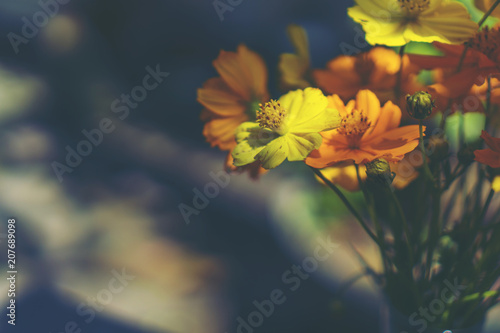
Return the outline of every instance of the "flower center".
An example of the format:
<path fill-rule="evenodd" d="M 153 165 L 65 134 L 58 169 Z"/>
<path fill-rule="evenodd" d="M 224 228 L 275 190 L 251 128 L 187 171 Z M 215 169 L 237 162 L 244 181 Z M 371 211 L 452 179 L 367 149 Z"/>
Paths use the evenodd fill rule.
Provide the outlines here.
<path fill-rule="evenodd" d="M 279 133 L 283 131 L 283 122 L 287 113 L 285 109 L 280 105 L 279 101 L 273 100 L 269 100 L 271 101 L 264 104 L 266 105 L 259 104 L 260 108 L 256 114 L 256 120 L 259 125 L 263 128 L 267 128 Z"/>
<path fill-rule="evenodd" d="M 486 26 L 483 30 L 479 31 L 475 36 L 475 37 L 468 42 L 468 46 L 484 54 L 493 61 L 497 61 L 500 55 L 500 28 L 495 28 L 491 29 Z"/>
<path fill-rule="evenodd" d="M 429 8 L 430 2 L 430 0 L 398 0 L 400 6 L 407 14 L 411 16 L 415 16 L 419 14 L 423 11 Z"/>
<path fill-rule="evenodd" d="M 371 122 L 369 122 L 367 117 L 363 111 L 354 109 L 348 114 L 342 118 L 341 124 L 339 128 L 337 129 L 339 134 L 346 136 L 350 142 L 350 146 L 353 148 L 357 147 L 359 140 L 370 126 L 371 126 Z"/>

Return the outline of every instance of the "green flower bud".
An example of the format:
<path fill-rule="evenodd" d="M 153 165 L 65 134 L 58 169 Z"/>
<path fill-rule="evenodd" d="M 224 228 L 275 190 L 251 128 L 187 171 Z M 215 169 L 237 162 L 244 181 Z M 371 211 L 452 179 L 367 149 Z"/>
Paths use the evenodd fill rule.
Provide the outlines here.
<path fill-rule="evenodd" d="M 432 111 L 435 106 L 434 101 L 429 93 L 421 91 L 411 95 L 407 95 L 406 98 L 407 105 L 406 106 L 407 111 L 411 117 L 421 120 L 426 118 L 431 115 Z"/>
<path fill-rule="evenodd" d="M 391 185 L 396 173 L 391 172 L 390 166 L 388 162 L 384 159 L 377 159 L 373 161 L 366 164 L 366 172 L 368 180 L 376 182 L 382 184 Z"/>

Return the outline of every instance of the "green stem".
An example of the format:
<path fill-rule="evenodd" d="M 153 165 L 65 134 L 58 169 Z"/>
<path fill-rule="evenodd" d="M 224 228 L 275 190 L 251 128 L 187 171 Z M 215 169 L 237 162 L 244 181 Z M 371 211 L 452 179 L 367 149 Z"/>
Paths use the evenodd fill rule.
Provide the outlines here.
<path fill-rule="evenodd" d="M 405 51 L 405 49 L 406 45 L 402 45 L 399 50 L 399 54 L 401 62 L 400 64 L 400 68 L 397 75 L 396 80 L 396 84 L 394 88 L 395 100 L 397 104 L 399 104 L 399 100 L 401 96 L 401 88 L 403 72 L 403 58 Z"/>
<path fill-rule="evenodd" d="M 423 128 L 423 124 L 422 120 L 419 120 L 419 131 L 420 137 L 419 139 L 420 149 L 422 153 L 424 172 L 425 174 L 432 183 L 434 186 L 435 184 L 434 177 L 429 167 L 427 160 L 427 156 L 425 148 L 424 141 L 423 136 L 424 138 Z"/>
<path fill-rule="evenodd" d="M 487 198 L 477 222 L 480 227 L 481 223 L 485 216 L 488 210 L 490 204 L 495 193 L 493 189 L 491 189 Z"/>
<path fill-rule="evenodd" d="M 313 171 L 328 187 L 330 187 L 341 200 L 347 208 L 357 220 L 368 235 L 380 246 L 382 245 L 375 235 L 370 229 L 362 217 L 354 207 L 348 200 L 340 190 L 329 180 L 324 176 L 320 170 L 312 167 L 311 168 Z"/>
<path fill-rule="evenodd" d="M 382 246 L 380 250 L 381 250 L 381 257 L 385 271 L 388 272 L 389 270 L 389 259 L 387 258 L 385 250 L 386 246 L 384 238 L 384 233 L 376 213 L 374 202 L 369 194 L 366 190 L 360 176 L 359 167 L 356 163 L 355 166 L 357 178 L 359 186 L 363 193 L 365 201 L 367 205 L 370 216 L 374 224 L 378 239 L 380 240 Z"/>
<path fill-rule="evenodd" d="M 495 9 L 500 3 L 500 0 L 497 0 L 487 12 L 486 12 L 478 23 L 478 26 L 481 27 L 482 25 Z"/>

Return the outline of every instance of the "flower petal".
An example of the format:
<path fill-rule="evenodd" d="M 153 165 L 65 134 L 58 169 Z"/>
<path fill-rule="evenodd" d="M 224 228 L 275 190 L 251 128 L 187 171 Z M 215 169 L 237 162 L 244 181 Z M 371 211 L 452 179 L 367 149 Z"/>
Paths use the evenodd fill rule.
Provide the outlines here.
<path fill-rule="evenodd" d="M 307 134 L 289 134 L 286 136 L 288 143 L 289 152 L 288 153 L 288 161 L 301 161 L 305 159 L 313 150 L 318 149 L 322 142 L 322 136 L 318 133 L 309 133 Z"/>
<path fill-rule="evenodd" d="M 327 108 L 322 112 L 319 113 L 314 117 L 297 125 L 293 125 L 290 129 L 291 132 L 296 133 L 310 133 L 326 131 L 338 128 L 340 125 L 342 119 L 338 110 L 336 109 Z"/>
<path fill-rule="evenodd" d="M 496 138 L 491 136 L 489 133 L 483 130 L 481 136 L 480 136 L 492 150 L 493 150 L 500 153 L 500 138 Z"/>
<path fill-rule="evenodd" d="M 233 165 L 239 167 L 252 163 L 256 161 L 256 155 L 262 150 L 271 142 L 276 139 L 277 135 L 270 130 L 261 128 L 258 124 L 250 122 L 245 122 L 238 127 L 235 133 L 237 144 L 232 153 L 232 156 L 234 160 Z"/>
<path fill-rule="evenodd" d="M 480 163 L 485 164 L 493 168 L 500 168 L 500 152 L 497 152 L 490 149 L 484 149 L 482 150 L 478 150 L 474 151 L 475 158 L 475 162 L 476 161 Z"/>
<path fill-rule="evenodd" d="M 212 63 L 222 78 L 232 90 L 236 92 L 242 99 L 248 102 L 255 98 L 262 99 L 267 93 L 267 70 L 261 57 L 257 53 L 250 51 L 245 45 L 239 45 L 237 53 L 231 52 L 221 51 L 217 59 Z"/>
<path fill-rule="evenodd" d="M 411 24 L 409 29 L 405 32 L 405 37 L 409 38 L 413 41 L 431 42 L 436 41 L 451 44 L 459 44 L 464 42 L 473 37 L 478 29 L 478 24 L 471 20 L 466 7 L 461 3 L 457 1 L 443 1 L 441 5 L 431 12 L 425 13 L 419 16 L 418 24 Z"/>
<path fill-rule="evenodd" d="M 220 78 L 212 78 L 205 82 L 202 88 L 198 89 L 197 96 L 197 101 L 214 113 L 223 116 L 234 116 L 244 114 L 247 108 L 245 101 L 238 95 L 228 87 L 226 83 Z"/>
<path fill-rule="evenodd" d="M 390 130 L 399 126 L 401 120 L 402 114 L 400 108 L 396 105 L 395 105 L 390 101 L 388 101 L 381 110 L 378 120 L 374 125 L 371 131 L 369 130 L 366 135 L 375 136 L 380 135 Z"/>
<path fill-rule="evenodd" d="M 289 148 L 286 136 L 281 136 L 267 144 L 264 149 L 259 152 L 255 158 L 262 162 L 262 167 L 266 169 L 272 169 L 276 167 L 282 163 L 287 157 L 289 152 Z"/>
<path fill-rule="evenodd" d="M 377 123 L 380 116 L 381 108 L 379 100 L 375 94 L 369 90 L 362 90 L 357 93 L 356 99 L 356 104 L 355 108 L 360 111 L 364 111 L 367 116 L 369 121 L 373 124 Z"/>

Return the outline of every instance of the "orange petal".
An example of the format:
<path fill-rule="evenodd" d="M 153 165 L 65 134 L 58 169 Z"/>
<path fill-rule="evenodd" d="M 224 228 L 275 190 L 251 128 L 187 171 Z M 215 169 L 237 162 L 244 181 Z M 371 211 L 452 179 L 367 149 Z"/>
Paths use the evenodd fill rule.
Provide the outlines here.
<path fill-rule="evenodd" d="M 500 168 L 500 152 L 497 152 L 490 149 L 485 149 L 481 150 L 478 150 L 474 151 L 475 159 L 477 161 L 483 164 L 485 164 L 493 168 Z"/>
<path fill-rule="evenodd" d="M 381 109 L 379 100 L 375 94 L 369 90 L 360 90 L 356 96 L 356 104 L 355 108 L 361 111 L 362 109 L 366 114 L 369 120 L 373 125 L 378 121 L 380 114 Z"/>
<path fill-rule="evenodd" d="M 247 115 L 242 115 L 234 117 L 219 117 L 211 119 L 210 121 L 206 123 L 203 130 L 203 134 L 206 138 L 209 143 L 213 146 L 218 146 L 222 150 L 227 150 L 232 149 L 236 144 L 234 132 L 239 125 L 247 120 Z"/>
<path fill-rule="evenodd" d="M 490 134 L 483 130 L 481 136 L 480 136 L 492 150 L 493 150 L 500 153 L 500 138 L 496 138 L 491 136 Z"/>
<path fill-rule="evenodd" d="M 258 94 L 265 94 L 267 90 L 266 88 L 267 80 L 267 70 L 261 57 L 241 44 L 238 48 L 238 53 L 232 52 L 221 51 L 217 59 L 212 63 L 222 78 L 232 90 L 236 92 L 244 101 L 249 102 L 256 97 L 262 97 Z"/>
<path fill-rule="evenodd" d="M 248 49 L 245 45 L 241 44 L 238 48 L 238 53 L 240 57 L 240 62 L 241 66 L 245 69 L 250 80 L 251 85 L 252 89 L 253 97 L 262 100 L 268 100 L 269 96 L 267 88 L 268 77 L 267 68 L 264 61 L 261 56 L 254 52 Z"/>
<path fill-rule="evenodd" d="M 377 123 L 372 125 L 374 125 L 372 130 L 367 132 L 365 135 L 373 136 L 374 137 L 382 134 L 390 130 L 399 126 L 402 117 L 402 113 L 399 107 L 395 105 L 390 101 L 384 105 L 381 111 L 380 116 Z"/>
<path fill-rule="evenodd" d="M 216 114 L 223 116 L 232 116 L 245 113 L 247 107 L 245 101 L 243 101 L 241 97 L 231 90 L 221 78 L 212 78 L 205 82 L 202 88 L 198 89 L 197 96 L 198 102 Z"/>

